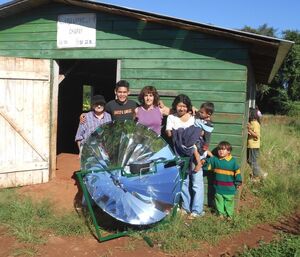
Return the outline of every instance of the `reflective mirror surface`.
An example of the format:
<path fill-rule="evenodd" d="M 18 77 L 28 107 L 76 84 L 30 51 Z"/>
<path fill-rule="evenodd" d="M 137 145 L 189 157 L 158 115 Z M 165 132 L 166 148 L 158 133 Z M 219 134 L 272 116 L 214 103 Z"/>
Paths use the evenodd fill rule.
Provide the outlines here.
<path fill-rule="evenodd" d="M 138 123 L 131 121 L 120 122 L 116 121 L 99 127 L 92 133 L 83 146 L 81 157 L 81 170 L 90 171 L 94 171 L 85 175 L 84 182 L 92 198 L 100 208 L 117 220 L 134 225 L 148 225 L 159 221 L 165 217 L 170 211 L 173 206 L 179 201 L 181 180 L 180 175 L 180 167 L 175 164 L 165 165 L 168 160 L 173 160 L 175 156 L 166 142 L 153 131 Z"/>

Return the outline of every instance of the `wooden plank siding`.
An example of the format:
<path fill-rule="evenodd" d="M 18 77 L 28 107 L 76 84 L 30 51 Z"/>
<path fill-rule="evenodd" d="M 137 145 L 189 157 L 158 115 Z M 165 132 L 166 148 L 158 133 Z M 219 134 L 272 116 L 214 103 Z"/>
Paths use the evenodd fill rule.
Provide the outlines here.
<path fill-rule="evenodd" d="M 247 45 L 200 33 L 133 19 L 107 13 L 97 12 L 97 47 L 85 49 L 56 49 L 56 23 L 58 14 L 81 13 L 89 13 L 94 11 L 86 9 L 66 6 L 59 4 L 51 4 L 0 22 L 0 56 L 10 56 L 34 58 L 55 59 L 121 59 L 121 78 L 129 81 L 133 91 L 138 92 L 144 85 L 151 85 L 156 86 L 158 90 L 164 91 L 162 98 L 166 104 L 170 106 L 176 94 L 184 93 L 191 97 L 193 104 L 198 108 L 203 101 L 214 101 L 216 112 L 214 116 L 215 130 L 212 137 L 212 144 L 213 148 L 221 140 L 227 140 L 233 144 L 234 150 L 234 155 L 240 158 L 245 139 L 243 128 L 245 124 L 244 114 L 246 110 L 247 86 L 247 65 L 249 61 Z"/>

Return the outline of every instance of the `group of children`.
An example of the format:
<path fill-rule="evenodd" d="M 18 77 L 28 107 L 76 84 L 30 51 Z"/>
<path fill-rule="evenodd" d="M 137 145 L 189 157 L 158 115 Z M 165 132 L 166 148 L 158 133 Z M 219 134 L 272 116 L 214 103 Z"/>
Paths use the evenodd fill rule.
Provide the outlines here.
<path fill-rule="evenodd" d="M 180 212 L 189 215 L 189 220 L 204 215 L 204 191 L 203 170 L 214 171 L 215 205 L 217 213 L 221 218 L 232 219 L 234 212 L 234 197 L 242 182 L 241 172 L 235 158 L 231 156 L 232 148 L 229 142 L 223 141 L 218 144 L 216 157 L 209 150 L 210 137 L 214 127 L 211 118 L 214 112 L 214 104 L 210 102 L 203 103 L 197 111 L 194 110 L 190 99 L 187 95 L 181 94 L 174 98 L 172 105 L 172 109 L 167 111 L 166 135 L 172 139 L 174 150 L 177 155 L 183 157 L 190 157 L 190 164 L 182 185 L 182 202 Z M 119 81 L 115 88 L 116 99 L 111 101 L 107 104 L 102 96 L 94 96 L 92 100 L 92 111 L 85 116 L 87 117 L 81 117 L 82 121 L 79 126 L 76 137 L 79 148 L 82 142 L 95 127 L 111 120 L 117 120 L 134 119 L 139 108 L 148 113 L 156 108 L 164 109 L 163 102 L 158 107 L 158 101 L 154 101 L 158 96 L 154 87 L 146 87 L 141 91 L 140 98 L 143 100 L 140 108 L 134 101 L 128 99 L 129 91 L 129 83 L 126 81 Z M 260 126 L 258 114 L 255 109 L 250 109 L 248 129 L 248 161 L 253 171 L 253 178 L 261 176 L 257 160 L 259 154 L 260 140 Z M 161 115 L 165 113 L 162 110 L 157 121 L 161 125 Z M 150 119 L 153 115 L 150 112 Z"/>

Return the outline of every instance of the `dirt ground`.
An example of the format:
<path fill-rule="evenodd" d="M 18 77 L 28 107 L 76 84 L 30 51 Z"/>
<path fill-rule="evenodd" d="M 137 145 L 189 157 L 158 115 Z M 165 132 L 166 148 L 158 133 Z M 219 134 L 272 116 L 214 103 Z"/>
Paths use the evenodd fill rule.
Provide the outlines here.
<path fill-rule="evenodd" d="M 47 243 L 33 246 L 38 249 L 37 256 L 52 257 L 64 256 L 65 257 L 78 257 L 86 256 L 103 257 L 107 256 L 124 257 L 130 256 L 135 257 L 141 256 L 145 257 L 180 256 L 163 253 L 156 245 L 152 248 L 147 245 L 145 241 L 124 237 L 100 243 L 91 235 L 83 238 L 79 237 L 59 237 L 49 234 Z M 21 194 L 28 195 L 37 200 L 48 198 L 54 205 L 56 210 L 63 211 L 75 211 L 74 206 L 74 200 L 79 199 L 78 188 L 73 175 L 75 171 L 79 170 L 79 162 L 77 155 L 69 154 L 59 154 L 57 162 L 57 176 L 49 183 L 24 187 L 20 190 Z M 258 246 L 260 241 L 268 242 L 273 239 L 278 231 L 285 230 L 296 234 L 300 234 L 300 212 L 280 221 L 276 225 L 264 224 L 258 225 L 250 230 L 238 233 L 219 242 L 217 246 L 204 245 L 202 249 L 196 252 L 191 253 L 187 256 L 211 257 L 218 256 L 228 257 L 226 256 L 233 256 L 238 251 L 242 250 L 246 246 L 251 248 Z M 0 257 L 12 256 L 17 249 L 21 249 L 24 245 L 8 235 L 6 230 L 0 227 Z"/>

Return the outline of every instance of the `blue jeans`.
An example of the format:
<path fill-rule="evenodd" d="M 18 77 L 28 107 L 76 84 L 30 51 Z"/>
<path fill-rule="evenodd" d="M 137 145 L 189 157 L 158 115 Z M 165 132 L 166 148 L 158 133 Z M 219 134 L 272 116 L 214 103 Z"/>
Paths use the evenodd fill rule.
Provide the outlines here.
<path fill-rule="evenodd" d="M 187 176 L 183 182 L 181 195 L 182 199 L 182 208 L 189 213 L 193 213 L 200 214 L 203 212 L 204 200 L 204 188 L 203 175 L 203 171 L 201 168 L 197 173 L 193 172 L 191 173 L 193 174 L 187 174 Z"/>
<path fill-rule="evenodd" d="M 253 177 L 257 177 L 261 176 L 261 172 L 260 167 L 258 161 L 260 149 L 258 148 L 247 148 L 247 160 L 252 170 L 253 176 Z"/>

